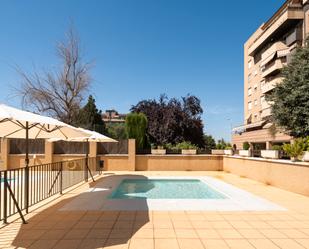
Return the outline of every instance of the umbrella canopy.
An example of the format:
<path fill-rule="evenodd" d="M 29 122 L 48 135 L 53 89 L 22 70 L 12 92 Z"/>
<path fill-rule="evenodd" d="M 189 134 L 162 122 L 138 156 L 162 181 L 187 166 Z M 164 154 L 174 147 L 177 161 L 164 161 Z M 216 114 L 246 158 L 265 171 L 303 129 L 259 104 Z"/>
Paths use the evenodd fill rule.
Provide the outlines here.
<path fill-rule="evenodd" d="M 116 140 L 111 138 L 97 132 L 88 130 L 81 128 L 76 128 L 79 130 L 83 132 L 87 133 L 88 136 L 80 137 L 75 137 L 68 140 L 72 141 L 89 142 L 119 142 Z"/>
<path fill-rule="evenodd" d="M 2 104 L 0 104 L 0 137 L 7 138 L 26 138 L 25 131 L 26 129 L 28 132 L 28 138 L 31 139 L 42 138 L 46 139 L 51 138 L 66 139 L 70 139 L 76 137 L 86 137 L 91 135 L 81 130 L 57 120 L 49 117 L 43 116 L 29 112 L 25 111 Z"/>

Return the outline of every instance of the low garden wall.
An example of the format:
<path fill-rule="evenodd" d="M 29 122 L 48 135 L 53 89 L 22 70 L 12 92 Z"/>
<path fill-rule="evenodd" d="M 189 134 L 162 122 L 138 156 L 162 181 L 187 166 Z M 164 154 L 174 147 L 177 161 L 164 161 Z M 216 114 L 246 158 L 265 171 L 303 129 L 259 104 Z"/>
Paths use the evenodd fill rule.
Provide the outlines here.
<path fill-rule="evenodd" d="M 256 158 L 251 158 L 231 157 L 225 156 L 223 159 L 223 170 L 227 172 L 258 181 L 262 183 L 267 184 L 287 190 L 293 192 L 309 196 L 309 164 L 303 163 L 293 163 L 289 161 L 279 160 L 271 160 Z"/>
<path fill-rule="evenodd" d="M 135 170 L 138 171 L 219 171 L 223 170 L 223 156 L 203 155 L 136 155 L 136 165 Z"/>

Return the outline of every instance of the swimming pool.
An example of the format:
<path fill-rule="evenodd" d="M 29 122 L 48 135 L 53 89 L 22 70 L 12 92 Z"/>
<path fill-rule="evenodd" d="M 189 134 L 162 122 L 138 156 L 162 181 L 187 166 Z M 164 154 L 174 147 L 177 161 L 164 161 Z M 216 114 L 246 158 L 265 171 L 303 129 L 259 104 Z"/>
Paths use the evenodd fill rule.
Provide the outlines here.
<path fill-rule="evenodd" d="M 109 199 L 224 199 L 227 197 L 222 194 L 209 186 L 205 183 L 197 179 L 124 179 L 119 185 L 116 189 L 109 197 Z"/>

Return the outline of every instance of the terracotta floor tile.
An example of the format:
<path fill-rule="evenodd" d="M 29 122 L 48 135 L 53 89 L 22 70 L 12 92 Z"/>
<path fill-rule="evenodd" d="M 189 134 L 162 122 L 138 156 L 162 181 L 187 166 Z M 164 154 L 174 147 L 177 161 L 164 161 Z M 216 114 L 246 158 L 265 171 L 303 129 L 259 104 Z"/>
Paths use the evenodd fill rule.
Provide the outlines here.
<path fill-rule="evenodd" d="M 154 241 L 155 249 L 179 249 L 179 247 L 178 243 L 176 239 L 155 239 Z"/>
<path fill-rule="evenodd" d="M 211 222 L 209 221 L 191 221 L 191 223 L 193 227 L 193 228 L 198 229 L 205 229 L 209 228 L 208 229 L 212 228 Z"/>
<path fill-rule="evenodd" d="M 259 231 L 266 237 L 271 239 L 276 238 L 288 238 L 287 235 L 284 234 L 279 231 L 280 230 L 274 229 L 260 229 Z"/>
<path fill-rule="evenodd" d="M 192 225 L 190 221 L 185 221 L 181 220 L 177 221 L 179 220 L 173 220 L 172 222 L 175 229 L 182 228 L 192 228 Z"/>
<path fill-rule="evenodd" d="M 308 238 L 309 240 L 309 236 L 302 232 L 298 230 L 294 229 L 278 229 L 278 231 L 284 234 L 289 238 L 294 238 L 292 239 L 301 238 Z"/>
<path fill-rule="evenodd" d="M 229 249 L 229 248 L 225 241 L 224 240 L 212 239 L 202 239 L 202 243 L 203 243 L 206 249 Z"/>
<path fill-rule="evenodd" d="M 80 244 L 78 248 L 81 249 L 94 249 L 103 248 L 105 244 L 106 240 L 107 239 L 92 239 L 94 238 L 88 239 L 87 238 L 83 240 Z"/>
<path fill-rule="evenodd" d="M 118 239 L 108 239 L 105 244 L 103 248 L 110 249 L 127 249 L 129 248 L 129 244 L 130 240 Z"/>
<path fill-rule="evenodd" d="M 154 232 L 154 238 L 176 238 L 176 235 L 174 229 L 156 229 L 155 227 Z"/>
<path fill-rule="evenodd" d="M 281 249 L 276 245 L 269 239 L 249 239 L 249 242 L 257 249 Z"/>
<path fill-rule="evenodd" d="M 118 229 L 122 229 L 133 228 L 133 221 L 128 221 L 121 220 L 117 221 L 114 225 L 113 228 Z"/>
<path fill-rule="evenodd" d="M 180 249 L 204 249 L 204 247 L 201 241 L 202 240 L 196 239 L 178 239 L 178 242 Z"/>
<path fill-rule="evenodd" d="M 155 228 L 167 228 L 172 229 L 173 227 L 173 223 L 170 221 L 154 221 L 153 226 Z"/>
<path fill-rule="evenodd" d="M 71 230 L 66 233 L 64 237 L 65 240 L 80 239 L 81 239 L 85 238 L 88 234 L 90 230 L 88 229 L 73 229 L 75 230 Z"/>
<path fill-rule="evenodd" d="M 88 238 L 86 239 L 104 239 L 108 238 L 111 232 L 111 230 L 109 229 L 104 229 L 92 228 L 94 229 L 90 230 L 86 237 Z"/>
<path fill-rule="evenodd" d="M 210 222 L 212 227 L 216 229 L 229 229 L 233 228 L 231 224 L 229 222 L 225 221 L 212 221 L 214 222 Z"/>
<path fill-rule="evenodd" d="M 221 237 L 221 238 L 226 239 L 239 239 L 244 237 L 236 230 L 234 229 L 218 229 L 217 231 Z"/>
<path fill-rule="evenodd" d="M 98 221 L 94 224 L 92 228 L 110 229 L 114 226 L 115 222 L 116 221 L 102 221 L 100 220 Z"/>
<path fill-rule="evenodd" d="M 115 229 L 111 230 L 111 232 L 109 236 L 109 238 L 114 239 L 125 239 L 129 240 L 131 238 L 132 234 L 132 230 L 122 229 Z"/>
<path fill-rule="evenodd" d="M 233 227 L 237 229 L 254 228 L 246 221 L 229 221 L 229 222 L 232 226 Z"/>
<path fill-rule="evenodd" d="M 247 240 L 243 239 L 228 239 L 226 240 L 225 240 L 228 245 L 230 249 L 255 249 Z"/>
<path fill-rule="evenodd" d="M 154 230 L 152 229 L 142 228 L 144 229 L 141 229 L 135 232 L 135 234 L 133 234 L 133 237 L 136 238 L 151 239 L 154 237 Z"/>
<path fill-rule="evenodd" d="M 303 249 L 304 247 L 297 243 L 295 240 L 291 239 L 272 239 L 272 241 L 282 249 Z"/>
<path fill-rule="evenodd" d="M 82 242 L 82 240 L 78 239 L 74 239 L 70 240 L 60 240 L 55 246 L 55 248 L 60 249 L 75 249 L 79 247 Z"/>
<path fill-rule="evenodd" d="M 154 240 L 152 239 L 141 239 L 135 238 L 137 239 L 132 239 L 130 242 L 129 249 L 153 249 L 154 247 Z"/>
<path fill-rule="evenodd" d="M 68 230 L 61 229 L 63 230 L 52 230 L 48 231 L 41 236 L 40 239 L 56 240 L 60 240 L 61 239 L 66 235 L 67 231 Z"/>
<path fill-rule="evenodd" d="M 256 239 L 265 238 L 265 236 L 257 230 L 255 229 L 237 229 L 237 230 L 244 238 L 251 239 Z"/>
<path fill-rule="evenodd" d="M 42 249 L 42 248 L 46 249 L 50 249 L 54 247 L 58 241 L 59 240 L 37 240 L 29 247 L 27 248 L 32 249 Z"/>
<path fill-rule="evenodd" d="M 304 247 L 304 248 L 309 249 L 309 239 L 296 239 L 297 242 Z"/>
<path fill-rule="evenodd" d="M 204 239 L 219 239 L 220 237 L 219 233 L 216 230 L 212 229 L 197 229 L 196 232 L 199 238 Z"/>
<path fill-rule="evenodd" d="M 192 229 L 175 229 L 176 237 L 179 238 L 188 238 L 197 239 L 198 237 L 198 236 L 194 230 Z"/>

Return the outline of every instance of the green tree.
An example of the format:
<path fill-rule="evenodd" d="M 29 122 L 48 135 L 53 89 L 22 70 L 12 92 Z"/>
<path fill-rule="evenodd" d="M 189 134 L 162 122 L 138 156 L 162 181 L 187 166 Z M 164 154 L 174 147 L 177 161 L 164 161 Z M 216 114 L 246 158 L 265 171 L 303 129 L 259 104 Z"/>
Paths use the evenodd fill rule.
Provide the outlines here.
<path fill-rule="evenodd" d="M 88 99 L 88 101 L 84 107 L 79 110 L 75 118 L 74 125 L 80 127 L 87 129 L 96 131 L 101 133 L 105 133 L 106 131 L 106 127 L 104 121 L 102 120 L 102 116 L 101 111 L 97 109 L 95 102 L 95 99 L 94 99 L 91 94 Z"/>
<path fill-rule="evenodd" d="M 214 138 L 210 135 L 204 135 L 203 138 L 204 138 L 205 148 L 206 150 L 211 151 L 211 150 L 216 148 L 216 142 Z"/>
<path fill-rule="evenodd" d="M 111 123 L 106 125 L 107 127 L 107 132 L 108 136 L 109 136 L 117 140 L 120 140 L 127 139 L 127 135 L 126 128 L 124 123 Z"/>
<path fill-rule="evenodd" d="M 143 113 L 131 113 L 127 115 L 125 123 L 126 127 L 126 131 L 129 139 L 133 138 L 134 140 L 135 138 L 137 147 L 141 149 L 146 147 L 147 143 L 147 139 L 146 132 L 148 123 L 147 118 Z"/>
<path fill-rule="evenodd" d="M 277 126 L 282 128 L 290 135 L 294 137 L 305 137 L 309 135 L 309 39 L 307 39 L 305 47 L 299 47 L 293 56 L 291 61 L 282 71 L 282 75 L 284 78 L 281 84 L 277 85 L 271 94 L 267 96 L 267 101 L 272 101 L 272 117 L 274 122 Z"/>

